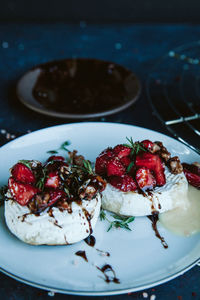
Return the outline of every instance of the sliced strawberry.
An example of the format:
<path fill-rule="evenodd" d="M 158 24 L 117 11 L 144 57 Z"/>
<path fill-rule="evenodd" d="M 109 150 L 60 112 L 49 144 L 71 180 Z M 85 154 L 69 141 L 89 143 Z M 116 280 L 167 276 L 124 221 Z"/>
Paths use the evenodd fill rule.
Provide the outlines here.
<path fill-rule="evenodd" d="M 153 142 L 152 142 L 149 140 L 143 140 L 141 143 L 144 147 L 145 148 L 150 151 L 153 149 Z"/>
<path fill-rule="evenodd" d="M 22 163 L 18 163 L 12 167 L 11 172 L 12 175 L 15 180 L 22 183 L 32 184 L 35 183 L 35 177 L 31 169 L 26 166 L 26 165 Z"/>
<path fill-rule="evenodd" d="M 125 174 L 126 170 L 125 166 L 119 161 L 120 160 L 116 158 L 112 158 L 108 161 L 107 166 L 107 176 L 121 176 Z"/>
<path fill-rule="evenodd" d="M 182 163 L 183 169 L 186 170 L 190 171 L 190 172 L 200 176 L 200 167 L 196 166 L 198 165 L 192 164 Z"/>
<path fill-rule="evenodd" d="M 181 164 L 183 165 L 183 170 L 188 182 L 189 182 L 189 184 L 199 189 L 200 189 L 200 176 L 199 174 L 200 168 L 198 168 L 198 167 L 194 165 L 190 165 L 185 163 Z M 191 172 L 194 170 L 196 172 Z M 197 168 L 194 168 L 195 167 Z"/>
<path fill-rule="evenodd" d="M 127 175 L 126 175 L 119 176 L 113 176 L 109 178 L 109 183 L 116 188 L 124 192 L 135 191 L 137 188 L 136 182 L 134 180 L 131 176 Z"/>
<path fill-rule="evenodd" d="M 57 172 L 52 172 L 50 173 L 49 173 L 45 183 L 45 187 L 58 188 L 60 184 L 60 180 L 59 176 Z"/>
<path fill-rule="evenodd" d="M 159 186 L 163 186 L 166 182 L 166 180 L 164 172 L 164 168 L 161 160 L 159 156 L 155 154 L 152 154 L 148 152 L 142 152 L 141 154 L 136 156 L 136 158 L 135 165 L 138 167 L 145 167 L 149 169 L 154 172 L 154 175 L 156 179 L 156 184 Z"/>
<path fill-rule="evenodd" d="M 150 189 L 151 189 L 156 186 L 156 181 L 155 177 L 154 177 L 149 169 L 145 167 L 141 167 L 143 168 L 139 168 L 136 172 L 136 180 L 140 189 L 145 189 L 143 190 Z"/>
<path fill-rule="evenodd" d="M 130 157 L 129 156 L 125 156 L 121 158 L 120 161 L 125 167 L 128 167 L 130 165 L 131 161 Z"/>
<path fill-rule="evenodd" d="M 27 205 L 30 200 L 37 194 L 39 190 L 36 188 L 28 184 L 25 184 L 17 182 L 12 178 L 10 178 L 8 182 L 8 186 L 12 196 L 19 204 L 23 206 Z"/>
<path fill-rule="evenodd" d="M 47 161 L 49 162 L 50 161 L 63 161 L 66 159 L 62 156 L 58 156 L 52 155 L 54 156 L 50 156 Z"/>
<path fill-rule="evenodd" d="M 112 148 L 108 148 L 106 149 L 97 157 L 95 165 L 95 169 L 96 173 L 103 176 L 104 175 L 106 175 L 107 171 L 107 164 L 111 157 L 112 158 L 114 155 Z"/>
<path fill-rule="evenodd" d="M 128 147 L 121 144 L 120 144 L 116 146 L 115 146 L 113 150 L 115 154 L 115 156 L 119 158 L 120 159 L 123 157 L 125 157 L 129 155 L 130 155 L 131 150 L 132 149 Z"/>
<path fill-rule="evenodd" d="M 52 205 L 56 202 L 62 198 L 64 198 L 62 199 L 66 198 L 66 193 L 62 190 L 57 189 L 55 190 L 50 190 L 49 195 L 50 193 L 50 196 L 47 206 L 51 206 Z"/>

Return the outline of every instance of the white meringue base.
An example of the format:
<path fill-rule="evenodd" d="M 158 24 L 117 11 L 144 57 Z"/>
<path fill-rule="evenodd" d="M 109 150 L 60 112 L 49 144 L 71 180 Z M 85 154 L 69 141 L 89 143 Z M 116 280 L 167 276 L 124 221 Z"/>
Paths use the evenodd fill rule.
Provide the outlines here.
<path fill-rule="evenodd" d="M 5 201 L 5 217 L 6 223 L 11 232 L 21 240 L 26 243 L 34 245 L 40 245 L 44 244 L 51 245 L 59 245 L 76 243 L 86 238 L 90 233 L 90 222 L 92 230 L 94 229 L 96 222 L 98 218 L 101 204 L 101 198 L 98 193 L 97 197 L 89 201 L 83 200 L 80 206 L 76 202 L 72 202 L 72 213 L 68 213 L 68 210 L 60 211 L 57 207 L 52 207 L 53 217 L 50 217 L 46 210 L 38 216 L 30 213 L 29 207 L 20 205 L 15 201 L 11 200 Z M 87 211 L 92 218 L 89 223 L 83 210 Z"/>

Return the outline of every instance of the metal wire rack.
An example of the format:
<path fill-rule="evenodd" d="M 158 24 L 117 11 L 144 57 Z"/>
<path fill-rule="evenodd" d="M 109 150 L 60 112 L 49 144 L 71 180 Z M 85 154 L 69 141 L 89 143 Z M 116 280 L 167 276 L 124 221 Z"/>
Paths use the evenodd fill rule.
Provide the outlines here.
<path fill-rule="evenodd" d="M 176 138 L 200 154 L 200 40 L 177 48 L 172 51 L 169 51 L 155 66 L 148 77 L 146 86 L 147 90 L 147 95 L 153 110 L 153 112 L 159 119 Z"/>

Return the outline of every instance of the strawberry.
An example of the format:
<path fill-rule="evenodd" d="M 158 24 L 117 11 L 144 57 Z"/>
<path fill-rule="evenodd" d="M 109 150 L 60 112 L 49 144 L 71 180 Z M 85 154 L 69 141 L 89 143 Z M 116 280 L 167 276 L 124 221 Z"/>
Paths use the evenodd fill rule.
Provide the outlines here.
<path fill-rule="evenodd" d="M 135 165 L 138 167 L 145 167 L 153 171 L 156 180 L 156 184 L 159 186 L 163 186 L 166 182 L 166 180 L 164 172 L 164 168 L 161 160 L 159 156 L 155 154 L 152 154 L 148 152 L 142 152 L 141 154 L 136 156 L 136 158 Z"/>
<path fill-rule="evenodd" d="M 59 176 L 57 172 L 50 172 L 48 175 L 45 183 L 45 187 L 57 188 L 60 184 L 60 180 Z"/>
<path fill-rule="evenodd" d="M 200 168 L 198 168 L 198 167 L 194 165 L 190 165 L 185 163 L 181 164 L 183 165 L 183 170 L 188 182 L 189 182 L 189 184 L 199 189 L 200 189 Z"/>
<path fill-rule="evenodd" d="M 53 205 L 54 203 L 63 198 L 63 199 L 66 198 L 66 193 L 62 190 L 56 189 L 54 190 L 50 190 L 49 193 L 50 197 L 47 205 L 48 207 Z"/>
<path fill-rule="evenodd" d="M 152 142 L 149 140 L 143 140 L 141 143 L 144 147 L 145 148 L 150 151 L 153 149 L 153 142 Z"/>
<path fill-rule="evenodd" d="M 107 164 L 111 157 L 112 158 L 114 155 L 112 148 L 108 148 L 106 149 L 97 157 L 95 165 L 95 170 L 97 174 L 102 175 L 106 175 L 107 169 Z"/>
<path fill-rule="evenodd" d="M 22 183 L 32 184 L 35 183 L 35 177 L 31 169 L 24 164 L 22 163 L 18 163 L 14 165 L 11 170 L 11 173 L 14 179 L 19 182 Z"/>
<path fill-rule="evenodd" d="M 58 156 L 52 155 L 54 156 L 50 156 L 47 161 L 49 162 L 50 161 L 63 161 L 66 159 L 62 156 Z"/>
<path fill-rule="evenodd" d="M 36 188 L 28 184 L 19 183 L 12 178 L 10 178 L 8 182 L 8 186 L 12 196 L 19 204 L 23 206 L 27 205 L 30 200 L 37 194 L 39 190 Z"/>
<path fill-rule="evenodd" d="M 154 177 L 149 169 L 145 167 L 141 167 L 143 168 L 139 168 L 136 172 L 136 180 L 140 189 L 147 189 L 151 188 L 151 189 L 156 186 L 156 182 L 155 177 Z"/>
<path fill-rule="evenodd" d="M 130 156 L 125 156 L 121 158 L 120 161 L 125 167 L 128 167 L 130 165 L 131 161 L 132 160 L 128 157 Z"/>
<path fill-rule="evenodd" d="M 126 170 L 126 169 L 123 164 L 119 161 L 120 160 L 116 158 L 112 158 L 108 161 L 107 166 L 107 175 L 110 176 L 120 176 L 125 174 Z"/>
<path fill-rule="evenodd" d="M 192 173 L 193 173 L 200 176 L 200 167 L 196 166 L 198 165 L 192 164 L 182 163 L 183 168 L 185 171 L 185 169 L 191 172 Z"/>
<path fill-rule="evenodd" d="M 109 178 L 109 183 L 116 188 L 124 192 L 135 191 L 137 188 L 136 182 L 134 180 L 131 176 L 127 175 L 124 175 L 120 176 L 113 176 Z"/>
<path fill-rule="evenodd" d="M 119 158 L 120 159 L 123 157 L 125 157 L 129 155 L 130 155 L 131 149 L 130 147 L 125 146 L 121 144 L 120 144 L 116 146 L 115 146 L 113 150 L 115 154 L 115 156 Z"/>

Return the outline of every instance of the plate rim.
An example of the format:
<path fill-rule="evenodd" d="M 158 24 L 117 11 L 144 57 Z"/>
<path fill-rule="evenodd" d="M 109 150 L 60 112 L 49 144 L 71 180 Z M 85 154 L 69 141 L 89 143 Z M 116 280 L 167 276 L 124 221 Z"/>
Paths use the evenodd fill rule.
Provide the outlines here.
<path fill-rule="evenodd" d="M 47 291 L 51 291 L 57 293 L 85 296 L 108 296 L 117 295 L 140 291 L 146 289 L 162 284 L 174 279 L 188 271 L 200 262 L 200 254 L 199 257 L 185 268 L 184 267 L 179 271 L 172 275 L 166 276 L 158 280 L 151 282 L 147 284 L 141 284 L 133 287 L 125 288 L 118 288 L 105 291 L 99 290 L 101 291 L 97 291 L 89 290 L 88 291 L 82 290 L 64 289 L 37 283 L 32 281 L 16 275 L 6 270 L 0 266 L 0 271 L 6 275 L 16 280 L 29 285 L 33 287 L 39 288 Z M 88 125 L 92 127 L 93 125 L 104 126 L 108 125 L 109 126 L 116 126 L 133 127 L 133 129 L 140 129 L 159 134 L 181 144 L 188 149 L 198 155 L 195 151 L 189 148 L 188 146 L 172 137 L 157 131 L 151 129 L 138 126 L 130 124 L 119 123 L 107 122 L 100 122 L 86 121 L 88 122 L 69 123 L 58 125 L 51 126 L 36 130 L 32 132 L 23 135 L 7 143 L 0 147 L 0 150 L 12 144 L 21 139 L 33 134 L 37 134 L 42 131 L 44 132 L 52 129 L 55 130 L 61 128 L 67 127 L 88 126 Z"/>

